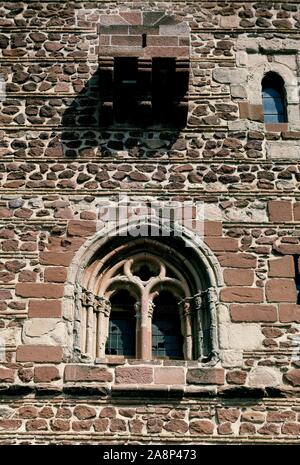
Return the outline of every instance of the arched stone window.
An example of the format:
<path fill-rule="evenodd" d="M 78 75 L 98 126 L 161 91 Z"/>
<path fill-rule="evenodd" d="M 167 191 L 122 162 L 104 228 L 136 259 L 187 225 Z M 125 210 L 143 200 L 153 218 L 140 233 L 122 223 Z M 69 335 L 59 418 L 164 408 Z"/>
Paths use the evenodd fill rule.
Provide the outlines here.
<path fill-rule="evenodd" d="M 162 358 L 209 361 L 216 356 L 217 349 L 216 326 L 216 290 L 211 285 L 208 272 L 202 266 L 195 254 L 194 250 L 168 238 L 146 238 L 132 239 L 118 237 L 105 242 L 89 261 L 76 288 L 76 307 L 74 333 L 75 337 L 75 348 L 86 358 L 108 359 L 113 356 L 146 360 Z"/>
<path fill-rule="evenodd" d="M 262 81 L 262 93 L 263 103 L 264 119 L 265 123 L 282 123 L 287 122 L 287 114 L 286 101 L 284 81 L 277 73 L 273 72 L 268 72 L 264 77 Z"/>

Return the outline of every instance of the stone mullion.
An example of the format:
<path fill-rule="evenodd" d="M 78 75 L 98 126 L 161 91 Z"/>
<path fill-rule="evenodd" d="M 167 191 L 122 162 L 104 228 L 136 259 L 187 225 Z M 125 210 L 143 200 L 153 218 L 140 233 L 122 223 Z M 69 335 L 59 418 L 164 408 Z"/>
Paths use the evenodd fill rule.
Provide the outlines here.
<path fill-rule="evenodd" d="M 141 299 L 140 324 L 139 330 L 139 334 L 138 357 L 144 360 L 152 360 L 152 336 L 151 332 L 152 312 L 153 307 L 151 302 L 149 300 L 149 295 L 148 291 L 144 290 Z"/>

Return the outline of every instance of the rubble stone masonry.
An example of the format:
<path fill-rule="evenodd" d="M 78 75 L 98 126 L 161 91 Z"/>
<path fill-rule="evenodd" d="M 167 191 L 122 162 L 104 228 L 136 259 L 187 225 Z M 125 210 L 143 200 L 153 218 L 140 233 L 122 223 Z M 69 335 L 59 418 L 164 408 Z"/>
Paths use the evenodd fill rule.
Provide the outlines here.
<path fill-rule="evenodd" d="M 300 227 L 300 2 L 295 0 L 251 1 L 195 1 L 175 0 L 134 2 L 97 0 L 59 2 L 30 0 L 22 2 L 0 1 L 0 77 L 5 86 L 0 108 L 0 444 L 163 443 L 195 444 L 210 443 L 299 443 L 300 433 L 300 316 L 299 293 Z M 205 206 L 203 253 L 216 271 L 217 295 L 216 308 L 217 360 L 213 363 L 196 360 L 148 360 L 76 356 L 76 320 L 72 309 L 76 298 L 75 269 L 80 269 L 83 254 L 107 228 L 106 208 L 115 203 L 122 193 L 132 201 L 200 202 Z M 189 69 L 189 88 L 179 107 L 188 111 L 185 125 L 173 126 L 110 124 L 106 119 L 115 110 L 101 78 L 103 69 L 111 71 L 115 57 L 137 57 L 143 73 L 154 57 L 175 58 L 180 74 Z M 260 81 L 268 71 L 278 72 L 286 84 L 287 123 L 264 124 Z M 184 228 L 201 227 L 202 220 L 195 214 L 182 220 Z M 144 213 L 137 210 L 133 214 L 142 218 Z M 147 34 L 147 43 L 142 43 L 142 35 Z"/>

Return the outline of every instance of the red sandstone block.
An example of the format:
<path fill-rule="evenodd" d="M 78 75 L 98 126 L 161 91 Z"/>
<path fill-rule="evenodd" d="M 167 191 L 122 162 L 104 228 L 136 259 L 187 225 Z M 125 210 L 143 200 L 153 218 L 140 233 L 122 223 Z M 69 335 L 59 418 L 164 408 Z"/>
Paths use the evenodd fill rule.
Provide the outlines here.
<path fill-rule="evenodd" d="M 101 419 L 97 419 L 95 420 L 93 425 L 96 432 L 105 432 L 107 429 L 109 422 L 109 420 L 105 418 Z"/>
<path fill-rule="evenodd" d="M 31 420 L 28 420 L 26 423 L 26 431 L 43 431 L 48 429 L 47 421 L 44 419 L 35 419 Z"/>
<path fill-rule="evenodd" d="M 78 421 L 73 421 L 72 424 L 72 429 L 75 431 L 89 431 L 92 425 L 92 420 L 82 420 Z"/>
<path fill-rule="evenodd" d="M 215 384 L 220 385 L 224 384 L 224 370 L 220 368 L 194 368 L 188 369 L 187 376 L 187 384 Z"/>
<path fill-rule="evenodd" d="M 227 302 L 254 303 L 258 303 L 263 301 L 263 291 L 261 288 L 241 287 L 230 287 L 221 290 L 220 297 L 221 302 Z"/>
<path fill-rule="evenodd" d="M 293 322 L 300 323 L 300 305 L 294 304 L 279 304 L 279 320 L 283 323 L 288 323 Z"/>
<path fill-rule="evenodd" d="M 18 410 L 18 414 L 19 418 L 26 419 L 32 419 L 37 417 L 38 415 L 38 410 L 36 407 L 28 405 L 29 406 L 24 406 L 19 408 Z"/>
<path fill-rule="evenodd" d="M 240 410 L 236 408 L 218 408 L 217 411 L 217 417 L 219 422 L 228 422 L 235 423 L 239 418 L 240 414 Z"/>
<path fill-rule="evenodd" d="M 243 385 L 246 383 L 247 376 L 247 372 L 240 370 L 232 370 L 234 371 L 229 371 L 226 376 L 226 379 L 228 384 Z"/>
<path fill-rule="evenodd" d="M 218 238 L 205 238 L 205 242 L 212 250 L 217 252 L 221 251 L 225 251 L 232 252 L 238 251 L 238 240 L 234 238 L 227 238 L 222 237 Z"/>
<path fill-rule="evenodd" d="M 130 12 L 120 12 L 119 14 L 121 18 L 125 19 L 128 24 L 133 25 L 142 25 L 142 16 L 141 12 L 137 11 L 132 11 Z"/>
<path fill-rule="evenodd" d="M 286 222 L 293 221 L 292 209 L 292 205 L 290 201 L 269 201 L 268 204 L 269 220 L 272 222 Z"/>
<path fill-rule="evenodd" d="M 286 131 L 288 128 L 288 123 L 266 123 L 265 126 L 267 132 L 279 132 Z"/>
<path fill-rule="evenodd" d="M 56 366 L 41 366 L 39 367 L 35 367 L 34 370 L 34 381 L 37 382 L 49 382 L 53 381 L 61 379 L 60 378 L 59 372 Z"/>
<path fill-rule="evenodd" d="M 123 384 L 147 384 L 153 382 L 153 369 L 150 367 L 116 367 L 116 383 Z"/>
<path fill-rule="evenodd" d="M 16 286 L 16 295 L 23 297 L 32 297 L 50 299 L 55 299 L 63 297 L 64 290 L 64 286 L 56 284 L 34 283 L 18 283 Z"/>
<path fill-rule="evenodd" d="M 257 259 L 254 255 L 246 253 L 226 253 L 226 254 L 218 256 L 218 259 L 222 267 L 241 268 L 256 268 L 257 260 Z"/>
<path fill-rule="evenodd" d="M 267 414 L 267 421 L 270 422 L 279 422 L 292 421 L 296 420 L 296 413 L 292 411 L 288 410 L 290 411 L 269 411 Z"/>
<path fill-rule="evenodd" d="M 296 387 L 300 386 L 300 369 L 293 369 L 284 374 L 284 378 L 288 383 L 294 385 L 292 386 Z"/>
<path fill-rule="evenodd" d="M 9 430 L 11 430 L 10 431 L 19 429 L 22 425 L 22 420 L 10 419 L 1 419 L 0 422 L 0 431 Z"/>
<path fill-rule="evenodd" d="M 16 357 L 16 361 L 21 362 L 35 362 L 42 363 L 46 362 L 59 363 L 62 361 L 63 352 L 62 347 L 58 346 L 40 345 L 22 345 L 17 347 Z"/>
<path fill-rule="evenodd" d="M 154 383 L 159 384 L 170 384 L 168 385 L 177 384 L 184 384 L 185 382 L 185 376 L 183 368 L 179 367 L 170 367 L 166 368 L 154 368 Z"/>
<path fill-rule="evenodd" d="M 148 35 L 147 38 L 147 45 L 150 46 L 178 46 L 179 44 L 179 38 L 174 36 L 168 36 Z"/>
<path fill-rule="evenodd" d="M 84 381 L 112 382 L 112 375 L 109 371 L 104 368 L 95 367 L 95 366 L 72 365 L 68 365 L 65 367 L 64 378 L 66 382 Z"/>
<path fill-rule="evenodd" d="M 197 421 L 192 421 L 190 424 L 190 432 L 193 436 L 193 434 L 202 435 L 212 435 L 214 431 L 214 427 L 215 427 L 214 423 L 208 420 L 195 420 Z"/>
<path fill-rule="evenodd" d="M 74 410 L 74 415 L 80 420 L 84 420 L 97 417 L 96 416 L 96 411 L 94 408 L 84 405 L 77 405 Z"/>
<path fill-rule="evenodd" d="M 300 202 L 295 202 L 293 205 L 294 221 L 300 221 Z"/>
<path fill-rule="evenodd" d="M 282 434 L 286 434 L 290 436 L 298 436 L 299 438 L 300 432 L 300 425 L 299 423 L 291 422 L 287 422 L 283 424 L 282 429 Z"/>
<path fill-rule="evenodd" d="M 67 231 L 69 236 L 75 236 L 86 237 L 92 235 L 96 232 L 96 222 L 92 221 L 78 220 L 73 220 L 69 221 L 68 229 Z"/>
<path fill-rule="evenodd" d="M 44 274 L 44 280 L 47 282 L 59 283 L 63 283 L 66 281 L 67 275 L 67 269 L 64 267 L 50 267 L 45 269 Z"/>
<path fill-rule="evenodd" d="M 149 58 L 154 57 L 169 57 L 173 58 L 175 55 L 177 58 L 182 57 L 188 58 L 189 54 L 189 47 L 185 46 L 171 47 L 163 46 L 165 47 L 152 47 L 150 46 L 143 49 L 144 51 L 144 56 Z"/>
<path fill-rule="evenodd" d="M 15 371 L 11 369 L 5 368 L 0 367 L 0 382 L 9 383 L 15 382 L 14 381 L 14 379 Z"/>
<path fill-rule="evenodd" d="M 254 104 L 250 104 L 249 107 L 249 119 L 250 119 L 254 121 L 262 122 L 264 121 L 264 117 L 263 106 L 261 105 Z"/>
<path fill-rule="evenodd" d="M 69 431 L 70 427 L 70 422 L 67 420 L 55 419 L 57 420 L 51 420 L 51 423 L 50 423 L 52 431 Z"/>
<path fill-rule="evenodd" d="M 133 46 L 137 46 L 141 47 L 142 45 L 142 38 L 141 36 L 133 35 L 115 35 L 111 37 L 111 42 L 112 46 L 125 46 L 129 47 Z"/>
<path fill-rule="evenodd" d="M 254 271 L 252 270 L 240 269 L 225 269 L 224 272 L 224 279 L 225 283 L 229 286 L 252 286 L 252 285 L 254 281 Z"/>
<path fill-rule="evenodd" d="M 286 255 L 300 254 L 300 245 L 296 244 L 292 244 L 282 243 L 281 244 L 274 246 L 274 249 L 281 254 Z"/>
<path fill-rule="evenodd" d="M 266 286 L 266 297 L 268 302 L 291 302 L 295 303 L 296 301 L 297 295 L 295 283 L 293 279 L 272 279 L 267 281 Z"/>
<path fill-rule="evenodd" d="M 295 275 L 295 269 L 293 257 L 289 256 L 285 256 L 274 260 L 269 260 L 269 271 L 268 276 L 271 277 L 289 277 L 293 278 Z"/>
<path fill-rule="evenodd" d="M 0 216 L 1 218 L 5 218 L 12 217 L 13 215 L 13 210 L 11 210 L 7 208 L 1 207 L 0 210 Z"/>
<path fill-rule="evenodd" d="M 208 237 L 211 236 L 221 236 L 222 234 L 222 223 L 217 221 L 204 221 L 204 235 Z"/>
<path fill-rule="evenodd" d="M 249 117 L 250 111 L 249 106 L 249 102 L 245 102 L 247 101 L 243 102 L 239 102 L 239 108 L 240 118 L 243 119 L 248 119 Z"/>
<path fill-rule="evenodd" d="M 230 306 L 230 313 L 232 321 L 237 322 L 273 322 L 277 321 L 277 310 L 275 306 L 269 305 L 236 305 L 234 304 Z"/>
<path fill-rule="evenodd" d="M 28 318 L 60 318 L 62 314 L 61 301 L 57 300 L 29 300 L 29 309 Z"/>
<path fill-rule="evenodd" d="M 74 252 L 41 252 L 40 255 L 40 260 L 41 264 L 48 265 L 69 266 L 74 256 Z"/>

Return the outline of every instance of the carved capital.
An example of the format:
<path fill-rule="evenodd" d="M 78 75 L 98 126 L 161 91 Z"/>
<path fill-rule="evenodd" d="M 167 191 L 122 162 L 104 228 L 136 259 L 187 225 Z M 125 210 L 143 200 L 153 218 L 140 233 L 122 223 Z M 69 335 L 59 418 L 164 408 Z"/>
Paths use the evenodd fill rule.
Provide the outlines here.
<path fill-rule="evenodd" d="M 192 309 L 191 304 L 188 300 L 184 300 L 179 303 L 179 309 L 181 318 L 186 318 L 190 316 L 192 312 Z"/>
<path fill-rule="evenodd" d="M 111 305 L 110 301 L 103 297 L 96 296 L 95 302 L 94 309 L 95 312 L 102 313 L 105 317 L 109 317 L 110 315 L 111 309 Z"/>

